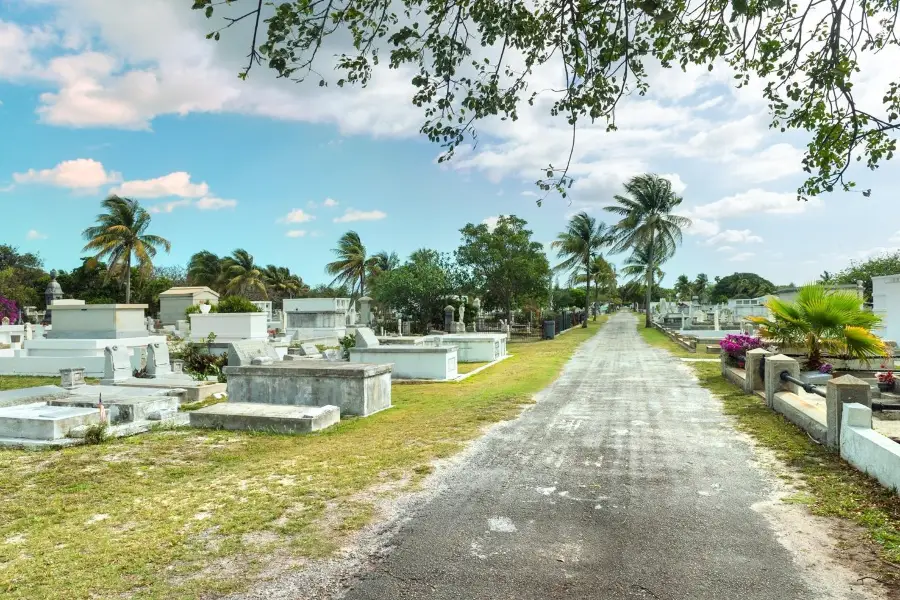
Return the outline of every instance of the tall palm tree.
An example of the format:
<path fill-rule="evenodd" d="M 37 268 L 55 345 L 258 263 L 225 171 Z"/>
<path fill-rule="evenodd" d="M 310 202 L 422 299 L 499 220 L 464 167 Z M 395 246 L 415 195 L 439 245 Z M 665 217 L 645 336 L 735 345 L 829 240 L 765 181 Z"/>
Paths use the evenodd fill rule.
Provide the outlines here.
<path fill-rule="evenodd" d="M 615 266 L 609 263 L 603 256 L 598 254 L 594 256 L 590 264 L 590 268 L 588 273 L 580 273 L 575 276 L 573 281 L 576 285 L 585 284 L 589 280 L 594 282 L 594 291 L 593 302 L 599 302 L 601 291 L 610 296 L 615 292 L 617 276 Z M 596 314 L 594 314 L 594 320 L 596 320 Z"/>
<path fill-rule="evenodd" d="M 264 299 L 268 297 L 266 286 L 261 270 L 255 264 L 253 256 L 243 249 L 235 249 L 231 255 L 223 259 L 224 291 L 229 294 L 237 294 L 248 296 L 254 292 L 259 292 Z"/>
<path fill-rule="evenodd" d="M 577 277 L 579 269 L 583 269 L 584 280 L 586 284 L 585 311 L 586 318 L 590 311 L 590 298 L 591 264 L 602 248 L 611 242 L 610 231 L 605 223 L 599 222 L 585 212 L 581 212 L 570 218 L 566 230 L 558 235 L 556 240 L 551 243 L 551 247 L 557 250 L 558 256 L 561 261 L 553 270 L 571 273 L 570 281 Z M 584 320 L 583 327 L 587 327 L 587 319 Z"/>
<path fill-rule="evenodd" d="M 290 269 L 273 265 L 268 265 L 262 272 L 262 276 L 263 280 L 271 292 L 275 295 L 282 298 L 286 297 L 291 298 L 304 292 L 309 289 L 298 275 L 291 273 Z"/>
<path fill-rule="evenodd" d="M 364 295 L 366 291 L 366 275 L 371 269 L 374 262 L 367 254 L 366 249 L 357 232 L 349 231 L 339 238 L 337 248 L 332 250 L 338 259 L 326 265 L 326 272 L 335 277 L 331 284 L 347 285 L 351 291 L 351 296 Z"/>
<path fill-rule="evenodd" d="M 682 274 L 677 279 L 673 288 L 678 300 L 690 300 L 691 294 L 692 296 L 693 286 L 687 275 Z"/>
<path fill-rule="evenodd" d="M 652 276 L 658 283 L 665 277 L 665 273 L 661 270 L 660 266 L 666 259 L 662 246 L 654 246 L 654 251 L 655 255 L 651 255 L 648 246 L 643 246 L 634 249 L 631 256 L 626 260 L 622 269 L 622 273 L 638 283 L 648 281 L 648 271 L 652 270 Z"/>
<path fill-rule="evenodd" d="M 191 285 L 199 285 L 209 287 L 221 293 L 224 281 L 223 264 L 223 260 L 213 252 L 204 250 L 192 255 L 189 261 L 187 274 L 188 280 Z"/>
<path fill-rule="evenodd" d="M 95 252 L 94 260 L 105 258 L 109 266 L 107 276 L 124 277 L 126 286 L 125 303 L 131 303 L 131 276 L 132 256 L 136 259 L 141 272 L 148 274 L 152 271 L 152 261 L 161 246 L 168 253 L 171 248 L 170 242 L 163 237 L 146 233 L 151 221 L 150 214 L 135 200 L 111 195 L 100 204 L 107 211 L 97 216 L 97 225 L 86 228 L 83 232 L 83 237 L 88 241 L 83 250 Z"/>
<path fill-rule="evenodd" d="M 635 251 L 640 247 L 651 260 L 663 260 L 671 257 L 682 240 L 682 229 L 691 226 L 691 220 L 671 213 L 683 200 L 672 189 L 670 181 L 655 174 L 644 174 L 632 178 L 624 185 L 626 195 L 614 195 L 615 205 L 605 207 L 606 210 L 620 216 L 621 220 L 613 227 L 616 240 L 614 251 L 619 252 L 628 249 Z M 646 268 L 646 304 L 645 327 L 651 327 L 650 305 L 655 273 L 655 268 Z"/>
<path fill-rule="evenodd" d="M 391 271 L 399 266 L 400 262 L 398 255 L 394 252 L 381 251 L 373 255 L 370 259 L 370 275 L 376 275 L 383 272 L 387 272 Z"/>
<path fill-rule="evenodd" d="M 807 368 L 813 370 L 821 367 L 823 352 L 864 360 L 887 354 L 887 349 L 883 341 L 870 331 L 881 323 L 881 317 L 863 309 L 862 302 L 855 292 L 841 290 L 833 291 L 822 285 L 808 285 L 800 288 L 795 302 L 787 302 L 774 297 L 765 304 L 772 314 L 772 319 L 764 317 L 749 317 L 751 321 L 759 324 L 761 337 L 775 342 L 782 346 L 805 346 L 807 351 Z"/>

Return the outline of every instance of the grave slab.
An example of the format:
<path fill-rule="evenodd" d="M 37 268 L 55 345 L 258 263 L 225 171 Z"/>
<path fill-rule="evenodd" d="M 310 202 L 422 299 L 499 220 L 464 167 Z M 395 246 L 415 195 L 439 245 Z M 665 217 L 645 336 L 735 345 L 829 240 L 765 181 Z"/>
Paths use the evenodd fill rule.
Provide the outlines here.
<path fill-rule="evenodd" d="M 327 428 L 340 421 L 340 409 L 333 405 L 313 406 L 274 405 L 255 403 L 241 403 L 225 402 L 189 412 L 190 423 L 191 427 L 198 427 L 244 431 L 259 431 L 276 433 L 295 434 L 309 433 Z"/>
<path fill-rule="evenodd" d="M 41 402 L 31 404 L 0 408 L 0 438 L 13 438 L 29 440 L 43 440 L 48 441 L 64 438 L 71 429 L 86 425 L 92 425 L 100 422 L 100 412 L 95 408 L 72 407 L 66 406 L 54 406 Z"/>
<path fill-rule="evenodd" d="M 355 336 L 356 348 L 371 348 L 378 347 L 380 344 L 372 329 L 365 327 L 361 327 L 356 330 Z"/>

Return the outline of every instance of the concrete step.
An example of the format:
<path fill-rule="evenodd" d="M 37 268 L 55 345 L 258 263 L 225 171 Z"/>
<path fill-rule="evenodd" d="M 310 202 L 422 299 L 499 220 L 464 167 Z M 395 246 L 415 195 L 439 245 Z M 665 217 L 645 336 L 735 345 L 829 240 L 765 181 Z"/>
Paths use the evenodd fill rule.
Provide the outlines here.
<path fill-rule="evenodd" d="M 310 406 L 278 405 L 258 403 L 238 403 L 224 402 L 189 412 L 191 426 L 196 427 L 295 434 L 318 431 L 340 422 L 340 411 L 337 406 Z"/>
<path fill-rule="evenodd" d="M 45 401 L 31 404 L 0 408 L 0 438 L 9 438 L 31 440 L 43 440 L 47 441 L 65 438 L 69 431 L 78 427 L 96 424 L 100 422 L 99 410 L 95 408 L 73 407 L 48 405 Z"/>

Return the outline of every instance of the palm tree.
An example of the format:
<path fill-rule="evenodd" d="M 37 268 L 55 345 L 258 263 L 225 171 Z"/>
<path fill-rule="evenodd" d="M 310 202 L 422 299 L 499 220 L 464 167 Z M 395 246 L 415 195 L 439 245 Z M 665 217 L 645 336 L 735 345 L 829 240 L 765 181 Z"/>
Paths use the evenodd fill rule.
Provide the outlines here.
<path fill-rule="evenodd" d="M 273 265 L 268 265 L 262 272 L 262 276 L 263 280 L 271 292 L 275 295 L 282 298 L 286 297 L 290 298 L 301 294 L 309 289 L 298 275 L 291 273 L 290 269 Z"/>
<path fill-rule="evenodd" d="M 583 211 L 570 218 L 566 230 L 558 235 L 556 240 L 552 242 L 551 247 L 557 250 L 558 256 L 562 261 L 553 270 L 571 272 L 570 281 L 574 283 L 579 269 L 583 269 L 584 280 L 586 284 L 585 311 L 585 318 L 590 312 L 590 296 L 591 264 L 594 258 L 604 246 L 611 242 L 610 230 L 605 223 L 600 222 Z M 587 317 L 581 326 L 587 328 Z"/>
<path fill-rule="evenodd" d="M 389 253 L 384 250 L 373 255 L 370 259 L 370 276 L 375 276 L 383 272 L 389 272 L 398 267 L 400 263 L 398 255 L 394 252 Z"/>
<path fill-rule="evenodd" d="M 697 276 L 693 284 L 693 289 L 694 295 L 697 295 L 701 303 L 704 302 L 704 298 L 708 295 L 708 290 L 709 286 L 708 281 L 708 276 L 703 273 L 697 274 Z"/>
<path fill-rule="evenodd" d="M 261 270 L 255 264 L 253 256 L 243 249 L 235 249 L 231 255 L 222 259 L 223 267 L 224 289 L 226 293 L 247 296 L 254 292 L 259 292 L 264 299 L 268 297 L 265 283 Z"/>
<path fill-rule="evenodd" d="M 360 297 L 366 292 L 366 279 L 367 271 L 371 271 L 374 262 L 371 257 L 367 256 L 366 249 L 356 231 L 348 231 L 338 240 L 338 247 L 332 250 L 338 259 L 326 265 L 326 272 L 335 277 L 331 284 L 349 285 L 352 297 L 358 293 Z"/>
<path fill-rule="evenodd" d="M 821 285 L 808 285 L 800 288 L 795 302 L 785 302 L 773 296 L 766 304 L 773 318 L 759 317 L 749 317 L 751 321 L 760 325 L 760 336 L 784 347 L 803 345 L 807 348 L 807 369 L 815 370 L 821 366 L 823 352 L 863 360 L 888 354 L 885 343 L 870 331 L 881 323 L 880 317 L 863 309 L 861 300 L 855 292 L 842 290 L 832 291 Z"/>
<path fill-rule="evenodd" d="M 625 185 L 626 196 L 618 195 L 613 197 L 617 204 L 605 207 L 605 210 L 623 217 L 614 227 L 615 242 L 614 251 L 619 252 L 627 249 L 636 250 L 641 247 L 649 259 L 668 259 L 673 255 L 682 238 L 682 228 L 689 227 L 692 222 L 688 219 L 671 213 L 683 200 L 672 189 L 670 181 L 653 174 L 644 174 L 632 178 Z M 650 304 L 656 268 L 646 268 L 646 314 L 645 327 L 651 327 Z"/>
<path fill-rule="evenodd" d="M 589 275 L 585 273 L 579 273 L 574 278 L 574 284 L 585 284 L 589 279 L 594 282 L 594 293 L 593 300 L 595 303 L 599 302 L 601 290 L 608 295 L 614 294 L 616 287 L 616 269 L 601 255 L 595 255 L 591 261 Z M 596 320 L 596 312 L 593 319 Z"/>
<path fill-rule="evenodd" d="M 664 250 L 662 246 L 656 245 L 655 247 L 655 256 L 651 256 L 648 246 L 636 247 L 630 257 L 626 260 L 622 269 L 623 274 L 630 277 L 634 282 L 638 283 L 650 280 L 647 272 L 652 270 L 652 276 L 658 283 L 665 277 L 665 273 L 661 270 L 660 265 L 667 259 L 664 255 Z M 651 302 L 648 298 L 647 302 Z"/>
<path fill-rule="evenodd" d="M 679 300 L 690 299 L 693 287 L 691 282 L 686 275 L 679 275 L 673 288 Z"/>
<path fill-rule="evenodd" d="M 221 293 L 223 284 L 223 260 L 215 254 L 209 251 L 204 250 L 192 255 L 189 261 L 187 275 L 189 283 L 193 285 L 207 286 Z"/>
<path fill-rule="evenodd" d="M 107 276 L 125 277 L 126 286 L 125 303 L 131 303 L 131 274 L 132 256 L 136 259 L 141 272 L 148 274 L 152 271 L 152 259 L 156 256 L 159 246 L 169 253 L 171 246 L 170 242 L 164 238 L 146 233 L 151 221 L 150 214 L 135 200 L 111 195 L 100 204 L 107 211 L 97 216 L 97 225 L 84 229 L 83 236 L 88 242 L 82 250 L 95 252 L 93 259 L 98 262 L 101 258 L 106 258 L 109 265 Z"/>

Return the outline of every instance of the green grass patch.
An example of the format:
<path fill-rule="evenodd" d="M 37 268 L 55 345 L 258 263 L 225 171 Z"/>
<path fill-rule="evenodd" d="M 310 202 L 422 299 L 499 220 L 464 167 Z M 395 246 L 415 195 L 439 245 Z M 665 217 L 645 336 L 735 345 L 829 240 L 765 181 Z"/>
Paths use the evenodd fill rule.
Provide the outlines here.
<path fill-rule="evenodd" d="M 188 412 L 196 410 L 223 402 L 227 401 L 227 396 L 217 399 L 211 395 L 206 398 L 197 402 L 181 404 L 178 411 Z"/>
<path fill-rule="evenodd" d="M 488 362 L 481 362 L 477 363 L 458 363 L 457 368 L 459 374 L 464 374 L 469 373 L 488 364 Z"/>
<path fill-rule="evenodd" d="M 598 331 L 601 321 L 551 341 L 518 344 L 515 355 L 476 377 L 454 384 L 393 385 L 393 408 L 364 419 L 349 418 L 323 433 L 295 436 L 187 429 L 162 429 L 134 437 L 113 439 L 97 446 L 81 446 L 50 452 L 0 451 L 0 594 L 5 600 L 90 598 L 177 599 L 214 597 L 249 585 L 257 573 L 276 556 L 320 558 L 337 550 L 347 535 L 371 521 L 379 498 L 414 488 L 431 470 L 432 461 L 454 455 L 492 423 L 515 416 L 534 394 L 553 382 L 576 347 Z"/>
<path fill-rule="evenodd" d="M 695 358 L 701 357 L 714 358 L 714 355 L 701 355 L 686 350 L 676 343 L 672 341 L 664 334 L 654 327 L 649 328 L 645 327 L 643 319 L 640 319 L 637 326 L 638 332 L 645 341 L 652 346 L 667 350 L 675 356 Z"/>
<path fill-rule="evenodd" d="M 871 539 L 880 547 L 882 558 L 892 563 L 900 563 L 900 497 L 840 458 L 839 454 L 812 441 L 806 433 L 766 406 L 758 395 L 748 395 L 722 377 L 720 363 L 692 362 L 691 364 L 701 384 L 721 400 L 724 413 L 734 418 L 736 428 L 749 434 L 761 445 L 773 451 L 777 458 L 789 467 L 794 475 L 799 492 L 786 500 L 806 505 L 813 514 L 846 519 L 866 529 Z M 675 353 L 681 348 L 657 332 L 665 343 L 653 344 Z M 895 583 L 898 574 L 895 570 L 881 575 Z"/>
<path fill-rule="evenodd" d="M 25 388 L 30 387 L 56 385 L 60 385 L 60 376 L 53 377 L 49 376 L 0 376 L 0 391 Z M 99 383 L 99 379 L 95 378 L 85 378 L 85 382 L 89 384 L 95 384 Z"/>

